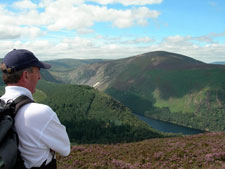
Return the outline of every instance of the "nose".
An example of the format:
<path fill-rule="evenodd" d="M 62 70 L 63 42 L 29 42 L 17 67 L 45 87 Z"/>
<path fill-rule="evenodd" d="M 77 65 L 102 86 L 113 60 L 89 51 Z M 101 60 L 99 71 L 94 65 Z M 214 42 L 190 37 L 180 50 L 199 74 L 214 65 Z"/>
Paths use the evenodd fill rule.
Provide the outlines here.
<path fill-rule="evenodd" d="M 39 68 L 38 75 L 38 80 L 42 79 L 41 78 L 41 75 L 40 70 Z"/>

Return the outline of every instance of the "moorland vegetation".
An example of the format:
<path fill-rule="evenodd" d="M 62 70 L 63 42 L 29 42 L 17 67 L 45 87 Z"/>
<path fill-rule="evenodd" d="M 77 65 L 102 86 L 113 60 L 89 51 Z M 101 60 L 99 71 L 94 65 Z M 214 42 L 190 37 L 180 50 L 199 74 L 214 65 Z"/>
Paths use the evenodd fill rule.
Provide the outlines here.
<path fill-rule="evenodd" d="M 84 169 L 88 168 L 89 169 L 179 169 L 221 169 L 225 168 L 225 132 L 215 132 L 213 133 L 208 133 L 196 135 L 180 137 L 157 139 L 153 139 L 132 143 L 108 145 L 97 144 L 81 145 L 73 146 L 71 150 L 71 155 L 65 158 L 59 158 L 58 165 L 59 169 L 66 169 L 64 168 L 72 169 L 77 168 Z"/>

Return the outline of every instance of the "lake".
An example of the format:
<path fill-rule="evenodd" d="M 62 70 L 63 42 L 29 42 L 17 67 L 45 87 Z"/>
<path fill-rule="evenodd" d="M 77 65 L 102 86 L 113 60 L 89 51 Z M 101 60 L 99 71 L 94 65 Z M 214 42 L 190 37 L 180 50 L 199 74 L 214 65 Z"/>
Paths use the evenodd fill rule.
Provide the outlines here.
<path fill-rule="evenodd" d="M 204 131 L 183 126 L 174 124 L 169 122 L 165 122 L 163 121 L 150 118 L 143 116 L 144 115 L 135 114 L 139 119 L 145 122 L 151 126 L 153 128 L 158 130 L 162 132 L 171 133 L 180 133 L 186 135 L 190 135 L 197 134 L 205 132 Z"/>

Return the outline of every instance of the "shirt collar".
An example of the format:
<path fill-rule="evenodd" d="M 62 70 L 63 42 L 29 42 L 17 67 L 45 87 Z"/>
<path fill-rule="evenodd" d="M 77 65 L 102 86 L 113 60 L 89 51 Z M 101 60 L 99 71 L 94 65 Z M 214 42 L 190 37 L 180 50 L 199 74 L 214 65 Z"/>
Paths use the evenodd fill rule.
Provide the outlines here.
<path fill-rule="evenodd" d="M 13 96 L 11 97 L 15 98 L 21 95 L 25 95 L 29 97 L 29 98 L 33 100 L 33 97 L 31 92 L 27 89 L 23 87 L 19 86 L 6 86 L 5 89 L 5 94 L 3 95 L 8 96 Z"/>

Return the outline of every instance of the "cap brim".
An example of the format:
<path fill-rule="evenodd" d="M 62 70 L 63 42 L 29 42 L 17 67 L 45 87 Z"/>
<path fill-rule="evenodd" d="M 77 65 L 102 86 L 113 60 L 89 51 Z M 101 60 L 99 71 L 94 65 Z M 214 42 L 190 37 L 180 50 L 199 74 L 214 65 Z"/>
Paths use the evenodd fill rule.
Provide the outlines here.
<path fill-rule="evenodd" d="M 33 66 L 36 66 L 40 68 L 47 69 L 51 68 L 51 65 L 50 64 L 39 61 L 40 62 L 38 62 Z"/>

